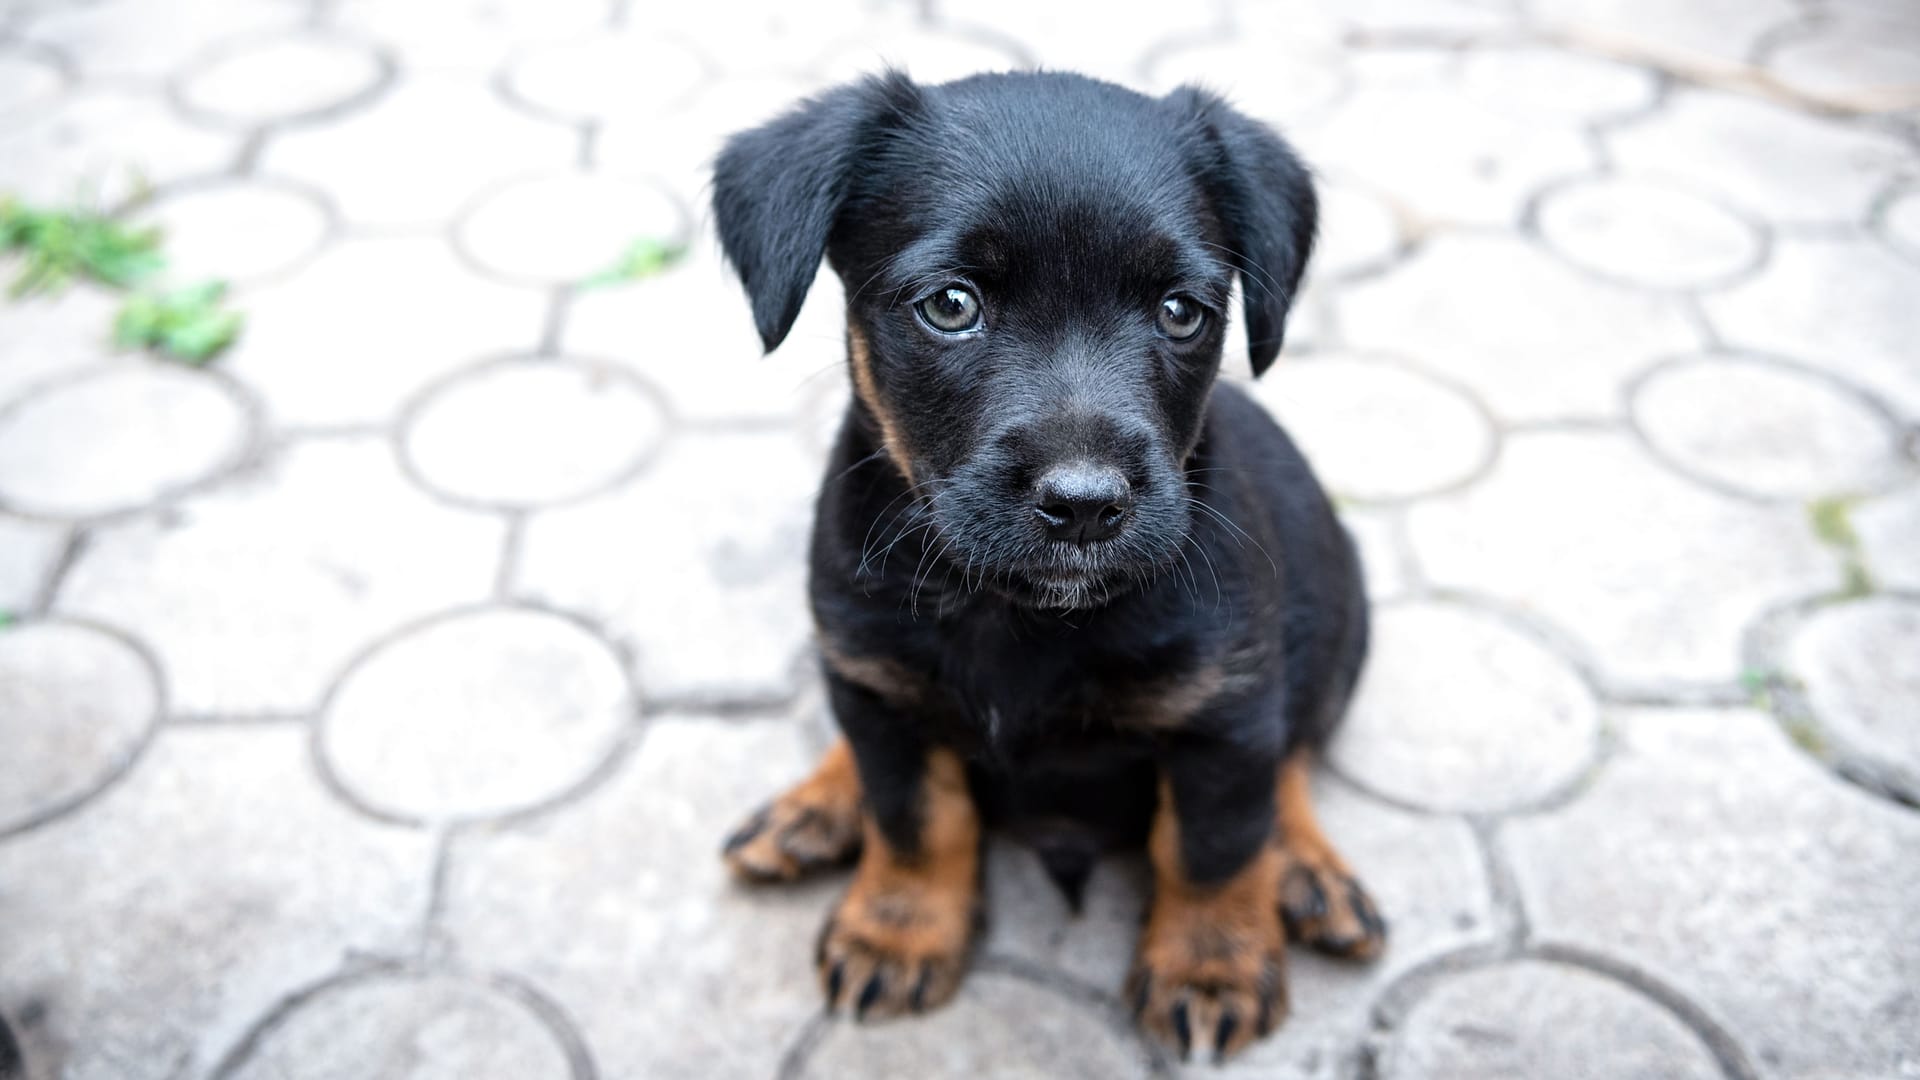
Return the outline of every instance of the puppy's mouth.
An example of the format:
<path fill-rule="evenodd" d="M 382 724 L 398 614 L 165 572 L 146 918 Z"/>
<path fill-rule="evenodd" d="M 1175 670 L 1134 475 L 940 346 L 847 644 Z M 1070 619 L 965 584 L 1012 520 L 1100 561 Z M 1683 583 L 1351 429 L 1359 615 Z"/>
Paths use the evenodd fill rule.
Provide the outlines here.
<path fill-rule="evenodd" d="M 1070 610 L 1089 606 L 1112 592 L 1109 582 L 1117 575 L 1089 567 L 1042 566 L 1023 571 L 1019 576 L 1026 587 L 1027 598 L 1037 606 Z"/>
<path fill-rule="evenodd" d="M 1137 545 L 1121 540 L 1080 544 L 1049 544 L 992 580 L 997 590 L 1017 602 L 1041 609 L 1071 611 L 1100 606 L 1152 578 L 1159 567 L 1157 561 L 1145 558 Z"/>

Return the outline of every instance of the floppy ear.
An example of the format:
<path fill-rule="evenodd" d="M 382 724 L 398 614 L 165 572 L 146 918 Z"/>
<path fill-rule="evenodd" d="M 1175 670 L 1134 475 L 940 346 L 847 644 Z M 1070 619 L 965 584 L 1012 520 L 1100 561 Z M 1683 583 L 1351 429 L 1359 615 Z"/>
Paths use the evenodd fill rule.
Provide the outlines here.
<path fill-rule="evenodd" d="M 812 282 L 859 161 L 878 138 L 919 107 L 919 91 L 903 73 L 889 71 L 811 98 L 763 126 L 731 136 L 716 161 L 712 200 L 723 250 L 745 284 L 762 344 L 771 352 L 788 334 Z"/>
<path fill-rule="evenodd" d="M 1201 128 L 1195 153 L 1197 174 L 1225 229 L 1234 267 L 1240 276 L 1250 355 L 1255 376 L 1264 372 L 1277 357 L 1284 339 L 1286 318 L 1313 245 L 1317 220 L 1317 199 L 1309 173 L 1286 142 L 1274 130 L 1237 112 L 1216 95 L 1188 85 L 1172 91 L 1167 100 Z"/>

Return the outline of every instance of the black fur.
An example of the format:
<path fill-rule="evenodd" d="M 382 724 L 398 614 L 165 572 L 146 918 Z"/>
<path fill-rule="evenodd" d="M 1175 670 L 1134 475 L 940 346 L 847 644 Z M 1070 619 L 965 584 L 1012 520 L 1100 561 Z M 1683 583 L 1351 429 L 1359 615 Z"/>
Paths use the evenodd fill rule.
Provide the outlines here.
<path fill-rule="evenodd" d="M 829 671 L 832 706 L 854 749 L 870 810 L 892 844 L 911 851 L 917 834 L 916 793 L 929 746 L 955 747 L 969 760 L 976 798 L 990 818 L 1027 832 L 1062 877 L 1084 874 L 1086 848 L 1141 840 L 1162 778 L 1173 790 L 1189 877 L 1217 881 L 1238 871 L 1270 831 L 1276 764 L 1291 748 L 1324 740 L 1339 716 L 1365 653 L 1366 607 L 1356 555 L 1307 465 L 1273 420 L 1236 389 L 1216 384 L 1236 274 L 1256 373 L 1280 352 L 1288 309 L 1311 249 L 1317 204 L 1308 174 L 1277 134 L 1189 87 L 1159 99 L 1066 74 L 989 75 L 924 88 L 895 73 L 837 89 L 729 142 L 716 167 L 714 202 L 724 248 L 746 283 L 762 339 L 773 348 L 789 330 L 824 253 L 845 284 L 851 342 L 866 358 L 867 386 L 847 413 L 820 496 L 811 556 L 811 603 L 822 635 L 838 655 L 888 660 L 921 687 L 913 705 Z M 1118 534 L 1083 544 L 1054 538 L 1047 509 L 1062 468 L 1106 478 Z M 979 297 L 981 328 L 942 334 L 918 305 L 951 287 Z M 1176 341 L 1160 314 L 1170 295 L 1202 310 L 1199 332 Z"/>

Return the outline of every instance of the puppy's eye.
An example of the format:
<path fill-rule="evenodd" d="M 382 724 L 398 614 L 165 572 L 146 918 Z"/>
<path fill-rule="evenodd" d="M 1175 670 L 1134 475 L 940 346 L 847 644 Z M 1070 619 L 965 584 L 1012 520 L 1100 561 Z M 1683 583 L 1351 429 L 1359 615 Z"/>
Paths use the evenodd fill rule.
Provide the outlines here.
<path fill-rule="evenodd" d="M 1178 341 L 1188 340 L 1198 334 L 1205 322 L 1205 311 L 1199 304 L 1184 296 L 1174 295 L 1163 300 L 1158 311 L 1158 324 L 1162 332 L 1172 339 Z"/>
<path fill-rule="evenodd" d="M 922 318 L 933 328 L 944 333 L 955 334 L 973 330 L 981 324 L 981 305 L 977 296 L 970 290 L 957 286 L 949 286 L 922 300 L 917 306 Z"/>

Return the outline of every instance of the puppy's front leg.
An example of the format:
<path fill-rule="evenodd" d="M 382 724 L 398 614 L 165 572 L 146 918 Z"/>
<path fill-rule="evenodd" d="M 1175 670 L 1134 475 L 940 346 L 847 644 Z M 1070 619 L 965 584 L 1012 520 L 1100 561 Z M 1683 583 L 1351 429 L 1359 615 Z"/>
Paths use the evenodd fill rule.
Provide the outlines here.
<path fill-rule="evenodd" d="M 830 1010 L 847 1006 L 861 1019 L 891 1016 L 943 1004 L 957 990 L 978 922 L 981 826 L 960 758 L 950 750 L 928 745 L 910 718 L 871 692 L 835 674 L 828 677 L 833 706 L 855 756 L 865 797 L 861 855 L 853 883 L 821 933 L 816 961 Z"/>
<path fill-rule="evenodd" d="M 1187 1056 L 1194 1047 L 1212 1048 L 1217 1061 L 1272 1030 L 1285 1016 L 1287 1004 L 1284 970 L 1285 933 L 1277 907 L 1280 862 L 1277 847 L 1268 843 L 1274 812 L 1275 760 L 1258 750 L 1192 735 L 1163 759 L 1160 798 L 1148 844 L 1154 875 L 1154 897 L 1128 986 L 1141 1026 Z"/>

